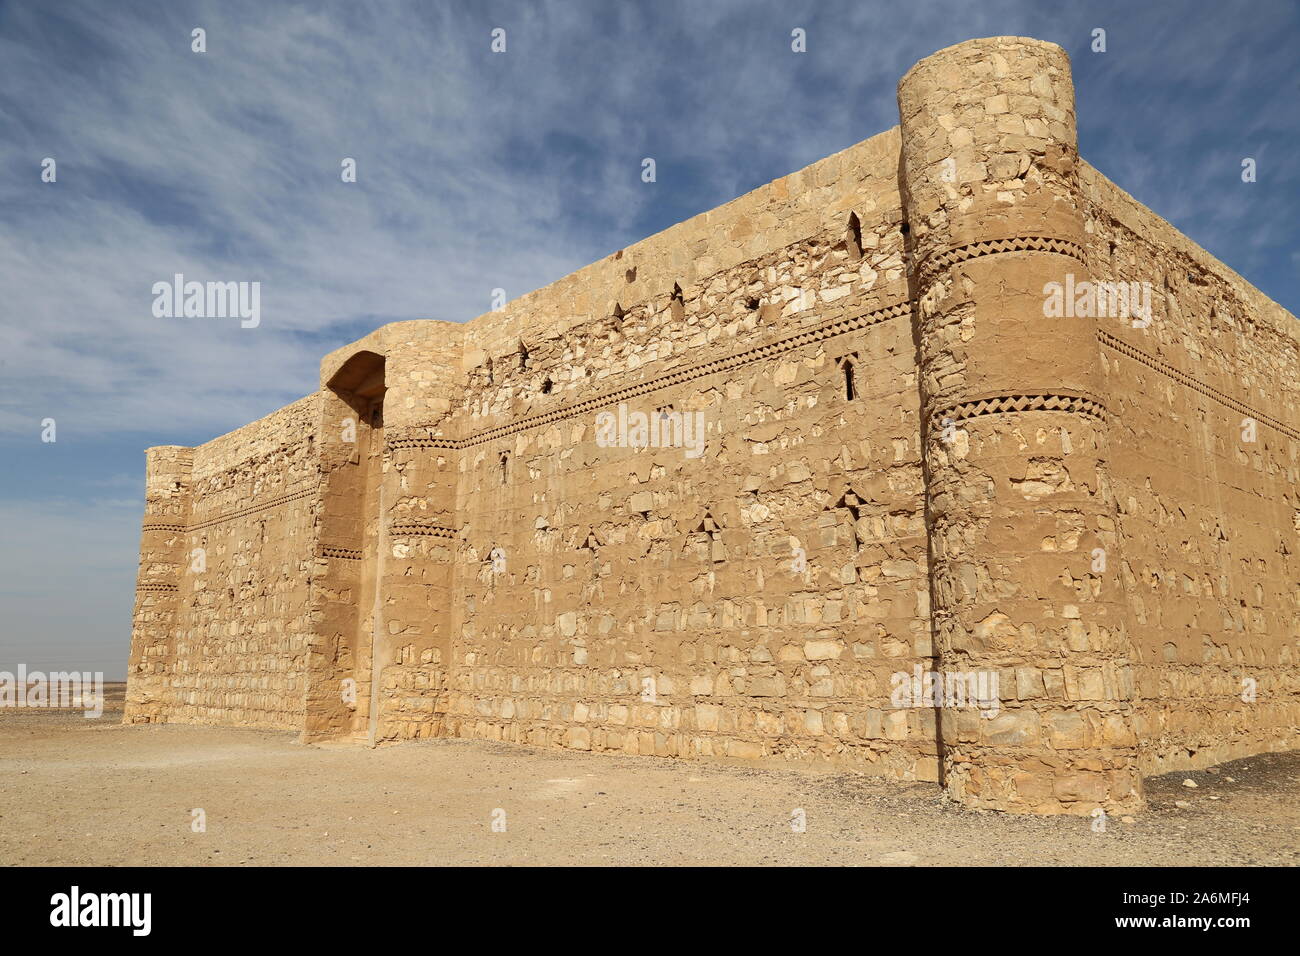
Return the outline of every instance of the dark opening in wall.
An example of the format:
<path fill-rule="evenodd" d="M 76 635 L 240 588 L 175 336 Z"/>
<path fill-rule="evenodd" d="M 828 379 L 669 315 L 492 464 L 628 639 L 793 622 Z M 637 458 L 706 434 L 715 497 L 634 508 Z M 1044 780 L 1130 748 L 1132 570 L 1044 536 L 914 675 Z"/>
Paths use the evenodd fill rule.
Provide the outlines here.
<path fill-rule="evenodd" d="M 526 346 L 523 342 L 519 342 L 519 368 L 522 370 L 528 368 L 529 352 Z"/>
<path fill-rule="evenodd" d="M 910 233 L 910 226 L 908 222 L 902 222 L 900 230 L 903 235 L 906 235 Z"/>
<path fill-rule="evenodd" d="M 509 479 L 509 453 L 503 453 L 500 456 L 500 465 L 501 481 L 502 485 L 507 484 Z"/>
<path fill-rule="evenodd" d="M 625 279 L 629 284 L 635 282 L 637 275 L 637 267 L 633 267 L 625 271 Z"/>
<path fill-rule="evenodd" d="M 855 261 L 861 258 L 862 252 L 862 241 L 860 223 L 856 213 L 850 212 L 846 234 L 846 245 L 849 253 L 850 259 Z"/>
<path fill-rule="evenodd" d="M 855 522 L 859 519 L 861 500 L 856 494 L 850 486 L 842 496 L 831 505 L 827 505 L 828 509 L 837 509 L 842 508 L 846 510 Z"/>
<path fill-rule="evenodd" d="M 702 556 L 715 563 L 719 563 L 727 559 L 727 548 L 721 537 L 722 525 L 712 516 L 711 511 L 706 509 L 704 516 L 700 523 L 694 530 L 693 535 L 704 535 L 708 537 L 698 539 L 695 544 Z"/>
<path fill-rule="evenodd" d="M 548 377 L 542 382 L 541 390 L 543 394 L 551 394 L 553 386 L 552 380 Z"/>
<path fill-rule="evenodd" d="M 616 327 L 621 327 L 624 318 L 627 313 L 622 309 L 621 304 L 616 302 L 611 313 Z"/>
<path fill-rule="evenodd" d="M 759 298 L 755 296 L 747 297 L 746 306 L 748 310 L 753 311 L 757 310 L 760 306 L 761 303 Z"/>
<path fill-rule="evenodd" d="M 712 515 L 710 510 L 706 509 L 703 518 L 699 524 L 695 529 L 695 533 L 705 533 L 715 539 L 719 537 L 722 529 L 720 524 Z"/>
<path fill-rule="evenodd" d="M 672 292 L 670 300 L 670 307 L 674 319 L 679 321 L 683 319 L 684 315 L 684 295 L 679 284 L 675 283 Z"/>
<path fill-rule="evenodd" d="M 855 400 L 856 394 L 853 362 L 846 360 L 842 366 L 846 400 L 851 401 Z"/>

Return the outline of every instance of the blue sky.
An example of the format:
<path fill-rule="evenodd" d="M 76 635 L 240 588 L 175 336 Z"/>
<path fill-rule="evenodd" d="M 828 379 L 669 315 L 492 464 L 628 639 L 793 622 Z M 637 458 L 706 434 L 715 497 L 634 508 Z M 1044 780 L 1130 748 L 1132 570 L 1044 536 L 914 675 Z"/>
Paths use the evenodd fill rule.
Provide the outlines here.
<path fill-rule="evenodd" d="M 514 298 L 646 236 L 897 124 L 896 81 L 916 59 L 970 37 L 1017 33 L 1061 43 L 1074 60 L 1081 152 L 1093 165 L 1291 311 L 1300 313 L 1300 106 L 1300 6 L 1292 2 L 807 2 L 473 2 L 371 3 L 0 2 L 0 667 L 78 667 L 120 678 L 125 670 L 143 493 L 143 447 L 201 443 L 314 390 L 320 356 L 388 321 L 427 317 L 463 321 L 488 310 L 494 287 Z M 174 275 L 262 283 L 261 324 L 154 318 L 151 285 Z M 1241 183 L 1241 159 L 1258 160 L 1258 182 Z M 657 183 L 640 182 L 640 160 L 656 158 Z M 341 158 L 357 159 L 358 182 L 341 182 Z M 791 53 L 790 31 L 807 30 L 808 53 Z M 192 28 L 207 30 L 207 53 L 191 52 Z M 506 29 L 507 53 L 489 51 L 494 27 Z M 57 183 L 40 181 L 43 158 L 57 160 Z M 57 442 L 40 441 L 42 419 L 57 420 Z M 1090 52 L 1093 29 L 1106 29 L 1107 52 Z"/>

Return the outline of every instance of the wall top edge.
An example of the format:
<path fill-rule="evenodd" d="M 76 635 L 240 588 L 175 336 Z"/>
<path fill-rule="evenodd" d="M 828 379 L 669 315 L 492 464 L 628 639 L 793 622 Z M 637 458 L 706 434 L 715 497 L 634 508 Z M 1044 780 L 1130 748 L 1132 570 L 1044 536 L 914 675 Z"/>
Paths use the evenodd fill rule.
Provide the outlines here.
<path fill-rule="evenodd" d="M 1008 49 L 1016 47 L 1036 47 L 1069 56 L 1066 50 L 1057 43 L 1030 37 L 1011 35 L 1002 35 L 964 40 L 936 51 L 919 60 L 903 74 L 898 84 L 902 86 L 915 71 L 936 61 L 950 59 L 961 54 L 987 48 L 1000 49 Z"/>
<path fill-rule="evenodd" d="M 1300 324 L 1292 312 L 1269 296 L 1153 210 L 1135 198 L 1085 159 L 1080 157 L 1079 168 L 1081 187 L 1085 194 L 1122 223 L 1142 235 L 1154 224 L 1164 239 L 1190 258 L 1238 288 L 1255 302 L 1260 311 L 1272 317 L 1279 332 L 1300 344 Z"/>

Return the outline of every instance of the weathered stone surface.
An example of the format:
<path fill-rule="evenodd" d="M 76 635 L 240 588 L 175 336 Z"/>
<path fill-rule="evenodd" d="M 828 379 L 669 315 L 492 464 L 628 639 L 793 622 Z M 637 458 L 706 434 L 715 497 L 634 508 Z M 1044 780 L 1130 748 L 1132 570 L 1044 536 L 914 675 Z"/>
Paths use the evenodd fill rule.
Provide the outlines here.
<path fill-rule="evenodd" d="M 1078 158 L 1069 60 L 1054 44 L 1007 36 L 963 43 L 919 62 L 899 83 L 900 126 L 665 231 L 469 323 L 395 322 L 324 358 L 318 392 L 203 446 L 150 448 L 126 720 L 256 725 L 377 743 L 434 736 L 475 737 L 549 747 L 663 756 L 847 765 L 905 780 L 941 780 L 950 796 L 972 806 L 1051 814 L 1140 807 L 1140 776 L 1295 746 L 1300 716 L 1300 496 L 1300 357 L 1295 320 Z M 1046 309 L 1050 284 L 1150 283 L 1150 320 Z"/>

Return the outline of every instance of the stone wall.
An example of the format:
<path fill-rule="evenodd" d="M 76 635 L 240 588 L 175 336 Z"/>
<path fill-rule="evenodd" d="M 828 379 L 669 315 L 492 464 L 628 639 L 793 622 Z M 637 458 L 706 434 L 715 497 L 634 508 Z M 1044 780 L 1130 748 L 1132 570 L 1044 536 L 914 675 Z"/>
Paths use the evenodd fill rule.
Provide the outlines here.
<path fill-rule="evenodd" d="M 183 610 L 180 590 L 183 573 L 188 564 L 187 533 L 191 503 L 190 484 L 193 449 L 180 446 L 157 446 L 146 451 L 146 492 L 128 668 L 128 683 L 124 720 L 128 722 L 155 722 L 164 720 L 175 697 L 171 681 L 174 672 L 176 636 L 183 625 Z"/>
<path fill-rule="evenodd" d="M 308 578 L 313 558 L 318 469 L 315 441 L 316 396 L 309 396 L 267 417 L 197 448 L 183 450 L 189 457 L 186 483 L 171 490 L 184 500 L 184 522 L 161 530 L 146 517 L 145 538 L 166 534 L 170 543 L 167 594 L 177 606 L 157 657 L 166 661 L 157 708 L 142 709 L 129 700 L 126 720 L 235 724 L 297 730 L 303 722 L 303 657 L 310 628 L 307 613 Z M 150 588 L 139 593 L 137 617 L 162 593 Z M 150 449 L 150 463 L 172 460 L 171 449 Z M 133 662 L 132 685 L 139 670 Z"/>
<path fill-rule="evenodd" d="M 1084 186 L 1089 218 L 1089 256 L 1096 274 L 1112 280 L 1150 283 L 1152 308 L 1149 325 L 1114 317 L 1097 319 L 1105 383 L 1118 441 L 1112 472 L 1118 512 L 1128 631 L 1135 636 L 1139 735 L 1143 743 L 1143 767 L 1149 772 L 1195 768 L 1260 752 L 1295 748 L 1300 717 L 1300 461 L 1300 330 L 1295 319 L 1092 169 L 1085 167 Z"/>
<path fill-rule="evenodd" d="M 668 755 L 833 762 L 877 769 L 905 778 L 936 779 L 933 712 L 890 709 L 890 674 L 931 664 L 914 353 L 902 269 L 903 238 L 896 189 L 873 196 L 832 179 L 830 184 L 862 198 L 833 228 L 716 272 L 706 282 L 628 305 L 623 315 L 541 335 L 472 372 L 458 412 L 469 424 L 457 501 L 462 522 L 448 733 L 577 748 Z M 620 411 L 672 428 L 694 426 L 701 440 L 690 447 L 630 448 L 598 443 L 599 413 Z M 855 395 L 847 397 L 846 362 L 851 364 Z M 518 428 L 529 411 L 543 420 Z M 850 240 L 849 213 L 859 224 Z"/>
<path fill-rule="evenodd" d="M 198 449 L 151 448 L 127 719 L 249 724 L 377 743 L 429 736 L 473 737 L 592 751 L 853 767 L 901 779 L 942 780 L 950 796 L 970 806 L 1052 813 L 1140 807 L 1141 774 L 1296 745 L 1298 702 L 1297 340 L 1294 320 L 1078 158 L 1068 58 L 1057 46 L 1021 38 L 990 38 L 939 51 L 900 82 L 900 126 L 656 235 L 468 323 L 397 322 L 325 357 L 316 394 Z M 1123 280 L 1155 286 L 1152 322 L 1048 312 L 1049 284 Z M 993 696 L 952 700 L 953 679 L 968 676 Z M 189 571 L 193 549 L 205 549 L 206 571 Z M 1256 422 L 1257 441 L 1241 441 L 1245 418 Z"/>

